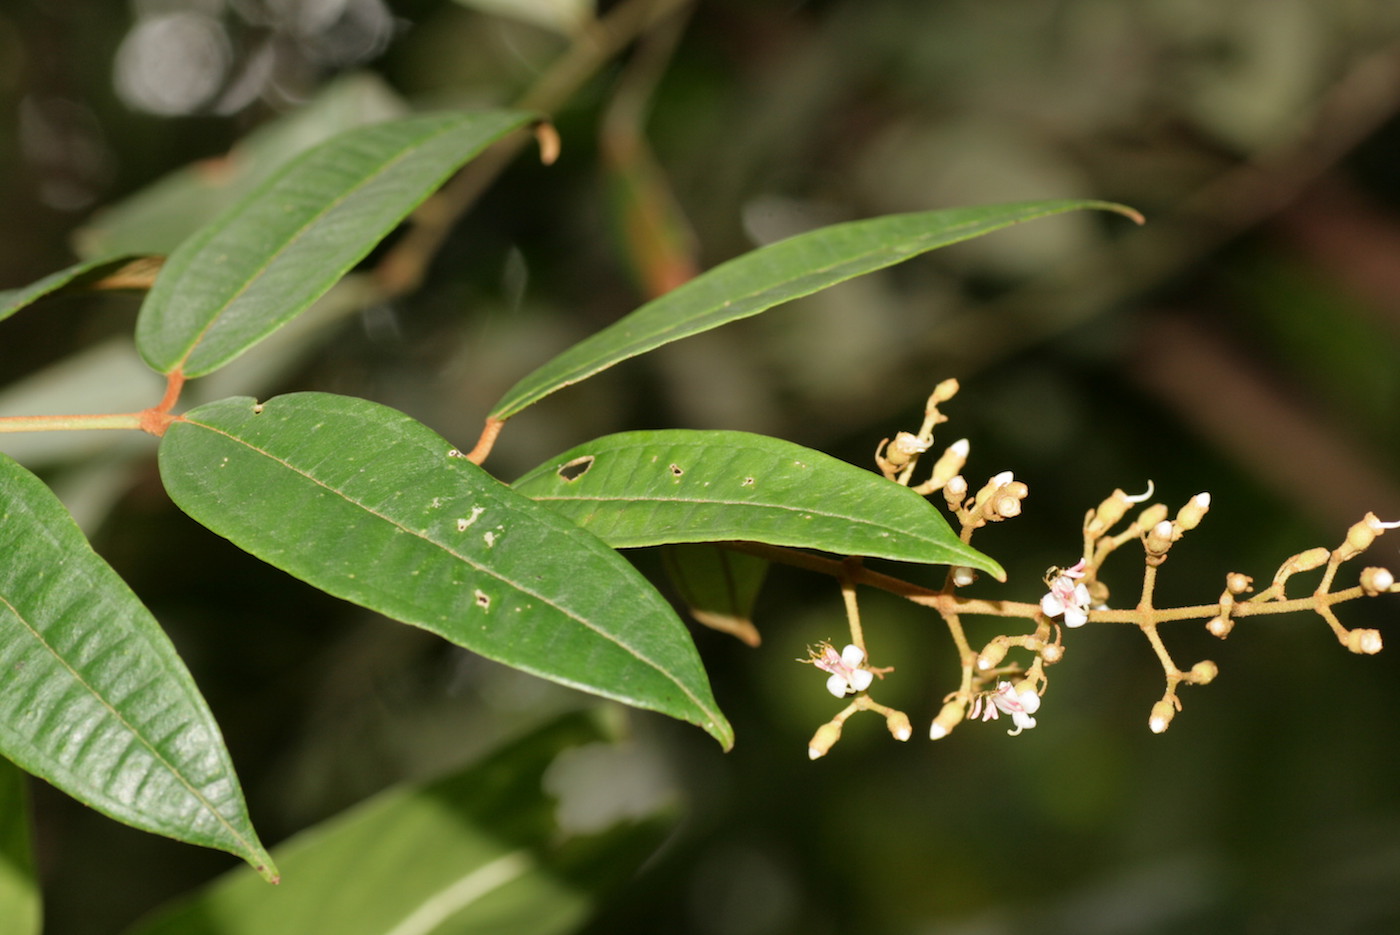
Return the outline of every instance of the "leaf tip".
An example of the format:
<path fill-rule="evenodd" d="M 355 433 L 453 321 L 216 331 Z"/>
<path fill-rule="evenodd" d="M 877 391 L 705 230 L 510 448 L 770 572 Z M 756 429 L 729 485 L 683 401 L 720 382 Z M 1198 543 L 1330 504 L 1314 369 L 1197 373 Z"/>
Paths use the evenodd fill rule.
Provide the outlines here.
<path fill-rule="evenodd" d="M 1132 220 L 1136 225 L 1141 226 L 1146 225 L 1146 218 L 1142 213 L 1132 207 L 1116 203 L 1106 203 L 1106 208 Z"/>
<path fill-rule="evenodd" d="M 248 862 L 264 881 L 272 885 L 278 885 L 281 881 L 281 876 L 269 854 L 263 851 L 259 852 L 246 858 Z"/>
<path fill-rule="evenodd" d="M 714 717 L 698 724 L 720 744 L 723 752 L 730 752 L 734 745 L 735 736 L 733 728 L 725 718 L 716 712 Z"/>
<path fill-rule="evenodd" d="M 999 582 L 1004 584 L 1007 580 L 1007 574 L 1005 570 L 998 562 L 983 554 L 979 554 L 979 561 L 975 566 L 985 571 L 994 577 Z"/>
<path fill-rule="evenodd" d="M 561 150 L 561 141 L 559 133 L 552 123 L 546 120 L 542 120 L 534 125 L 533 132 L 540 151 L 540 159 L 542 164 L 546 166 L 552 166 L 558 158 Z"/>

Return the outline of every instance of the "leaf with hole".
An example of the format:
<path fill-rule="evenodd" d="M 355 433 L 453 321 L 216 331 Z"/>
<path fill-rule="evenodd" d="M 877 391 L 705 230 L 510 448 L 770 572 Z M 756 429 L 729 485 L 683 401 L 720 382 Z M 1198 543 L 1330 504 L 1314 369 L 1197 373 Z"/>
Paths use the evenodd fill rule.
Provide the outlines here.
<path fill-rule="evenodd" d="M 650 302 L 601 331 L 571 347 L 516 383 L 489 413 L 493 419 L 504 420 L 558 390 L 589 377 L 620 362 L 675 341 L 763 311 L 854 277 L 902 262 L 930 250 L 978 237 L 1017 223 L 1074 210 L 1095 209 L 1112 211 L 1142 220 L 1132 209 L 1106 202 L 1087 200 L 1059 200 L 964 208 L 889 216 L 828 226 L 755 249 L 710 270 Z"/>
<path fill-rule="evenodd" d="M 175 650 L 150 613 L 111 568 L 91 548 L 63 506 L 42 482 L 6 456 L 0 456 L 0 611 L 0 669 L 6 676 L 0 691 L 0 754 L 93 808 L 136 828 L 239 855 L 271 880 L 276 874 L 252 827 L 235 773 L 216 722 Z"/>
<path fill-rule="evenodd" d="M 158 372 L 202 376 L 226 364 L 311 305 L 371 250 L 455 171 L 491 144 L 536 118 L 516 110 L 424 115 L 358 128 L 342 134 L 301 155 L 223 215 L 183 242 L 171 255 L 141 309 L 135 332 L 143 359 Z"/>
<path fill-rule="evenodd" d="M 936 508 L 912 490 L 818 451 L 767 436 L 731 431 L 662 430 L 619 433 L 585 443 L 532 470 L 512 485 L 517 491 L 545 504 L 617 548 L 688 542 L 742 540 L 911 562 L 965 565 L 986 570 L 1001 579 L 1005 574 L 996 562 L 959 540 Z"/>
<path fill-rule="evenodd" d="M 636 787 L 626 748 L 613 744 L 593 719 L 573 714 L 495 752 L 482 761 L 432 782 L 389 790 L 302 833 L 274 850 L 289 883 L 279 888 L 260 887 L 245 874 L 228 874 L 186 901 L 130 929 L 126 935 L 496 935 L 503 933 L 558 935 L 577 930 L 603 897 L 625 882 L 664 840 L 675 819 L 660 796 L 647 803 L 618 803 L 616 819 L 594 830 L 570 829 L 561 819 L 573 795 L 599 797 L 599 788 L 576 788 L 588 774 L 579 764 L 609 768 L 614 800 Z M 564 801 L 556 803 L 553 790 L 563 791 Z"/>
<path fill-rule="evenodd" d="M 696 723 L 728 747 L 733 733 L 715 703 L 690 635 L 673 610 L 628 562 L 594 536 L 501 483 L 451 450 L 450 443 L 408 416 L 370 401 L 319 393 L 298 393 L 256 404 L 249 398 L 226 399 L 197 408 L 170 425 L 159 452 L 161 477 L 178 506 L 210 529 L 271 564 L 329 593 L 430 631 L 489 658 L 560 683 Z"/>

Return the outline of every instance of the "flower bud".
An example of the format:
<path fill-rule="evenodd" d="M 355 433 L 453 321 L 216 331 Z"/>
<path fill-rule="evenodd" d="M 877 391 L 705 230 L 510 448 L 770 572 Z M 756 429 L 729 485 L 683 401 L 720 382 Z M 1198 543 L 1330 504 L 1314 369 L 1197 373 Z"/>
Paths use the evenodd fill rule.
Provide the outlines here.
<path fill-rule="evenodd" d="M 1228 636 L 1234 626 L 1234 621 L 1228 617 L 1218 616 L 1209 621 L 1206 626 L 1207 631 L 1212 635 L 1222 639 Z"/>
<path fill-rule="evenodd" d="M 1376 629 L 1354 629 L 1347 632 L 1346 646 L 1351 652 L 1359 654 L 1378 654 L 1383 647 L 1381 634 Z"/>
<path fill-rule="evenodd" d="M 1000 664 L 1007 654 L 1009 647 L 1006 643 L 999 640 L 994 640 L 985 647 L 978 657 L 977 662 L 978 669 L 982 671 L 990 670 Z"/>
<path fill-rule="evenodd" d="M 894 738 L 900 741 L 907 741 L 912 735 L 912 725 L 907 715 L 899 711 L 892 711 L 886 718 L 887 727 Z"/>
<path fill-rule="evenodd" d="M 1380 531 L 1377 527 L 1379 520 L 1374 514 L 1368 512 L 1362 520 L 1350 527 L 1347 533 L 1344 545 L 1338 549 L 1343 560 L 1348 560 L 1365 551 L 1374 541 Z"/>
<path fill-rule="evenodd" d="M 812 761 L 825 755 L 840 738 L 841 734 L 841 725 L 833 721 L 824 724 L 817 730 L 809 743 L 809 757 Z"/>
<path fill-rule="evenodd" d="M 1331 552 L 1322 546 L 1295 555 L 1286 560 L 1280 567 L 1274 577 L 1274 584 L 1280 584 L 1293 574 L 1313 570 L 1327 563 L 1331 557 Z"/>
<path fill-rule="evenodd" d="M 1360 573 L 1360 583 L 1365 593 L 1369 596 L 1375 596 L 1379 594 L 1388 592 L 1394 584 L 1393 574 L 1387 569 L 1379 567 L 1367 567 Z"/>
<path fill-rule="evenodd" d="M 1137 524 L 1140 529 L 1151 529 L 1168 518 L 1166 505 L 1158 503 L 1147 508 L 1140 513 L 1137 519 Z"/>
<path fill-rule="evenodd" d="M 1249 576 L 1239 573 L 1231 573 L 1227 575 L 1227 590 L 1231 593 L 1237 595 L 1246 593 L 1252 590 L 1253 579 Z"/>
<path fill-rule="evenodd" d="M 1193 684 L 1204 685 L 1208 684 L 1215 679 L 1218 674 L 1218 666 L 1211 660 L 1202 660 L 1194 665 L 1190 671 L 1189 678 Z"/>
<path fill-rule="evenodd" d="M 1064 649 L 1062 645 L 1058 643 L 1046 644 L 1041 650 L 1040 655 L 1041 659 L 1047 664 L 1055 664 L 1063 658 Z"/>
<path fill-rule="evenodd" d="M 1149 555 L 1164 555 L 1172 544 L 1175 531 L 1172 522 L 1164 519 L 1153 526 L 1145 538 L 1144 543 L 1145 549 Z"/>
<path fill-rule="evenodd" d="M 957 587 L 964 587 L 968 586 L 976 581 L 978 576 L 975 570 L 966 566 L 954 566 L 952 569 L 952 583 Z"/>
<path fill-rule="evenodd" d="M 936 386 L 928 401 L 930 407 L 952 399 L 958 392 L 960 388 L 959 382 L 953 377 L 942 381 Z"/>
<path fill-rule="evenodd" d="M 1152 709 L 1149 721 L 1149 728 L 1153 733 L 1160 734 L 1166 730 L 1176 713 L 1176 708 L 1172 701 L 1165 698 L 1155 704 Z"/>
<path fill-rule="evenodd" d="M 945 704 L 931 724 L 929 737 L 933 740 L 937 740 L 946 736 L 964 719 L 966 706 L 962 700 L 955 700 Z"/>
<path fill-rule="evenodd" d="M 970 446 L 968 440 L 964 438 L 959 440 L 948 447 L 934 465 L 929 480 L 921 489 L 928 490 L 933 490 L 944 486 L 951 478 L 959 473 L 965 464 L 970 450 Z"/>
<path fill-rule="evenodd" d="M 1176 523 L 1181 530 L 1191 530 L 1197 527 L 1209 509 L 1211 499 L 1209 493 L 1203 492 L 1192 498 L 1177 514 Z"/>
<path fill-rule="evenodd" d="M 965 478 L 959 474 L 949 479 L 943 486 L 944 497 L 949 509 L 955 512 L 961 508 L 967 496 L 968 486 Z"/>
<path fill-rule="evenodd" d="M 929 443 L 906 431 L 899 431 L 886 449 L 885 458 L 890 465 L 896 468 L 901 468 L 928 449 Z"/>

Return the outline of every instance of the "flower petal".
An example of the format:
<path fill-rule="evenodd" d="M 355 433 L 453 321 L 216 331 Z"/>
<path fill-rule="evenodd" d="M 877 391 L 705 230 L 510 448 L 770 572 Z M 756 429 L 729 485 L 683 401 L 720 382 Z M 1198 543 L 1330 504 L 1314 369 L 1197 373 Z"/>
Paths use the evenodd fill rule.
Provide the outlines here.
<path fill-rule="evenodd" d="M 839 674 L 832 674 L 826 683 L 827 690 L 833 695 L 839 698 L 846 696 L 848 689 L 848 684 L 846 678 Z"/>

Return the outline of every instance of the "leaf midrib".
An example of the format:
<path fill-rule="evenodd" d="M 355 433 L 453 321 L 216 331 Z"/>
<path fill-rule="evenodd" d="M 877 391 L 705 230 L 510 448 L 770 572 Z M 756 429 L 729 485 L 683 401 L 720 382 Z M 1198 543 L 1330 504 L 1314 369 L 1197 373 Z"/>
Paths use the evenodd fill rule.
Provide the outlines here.
<path fill-rule="evenodd" d="M 372 174 L 362 178 L 360 182 L 329 203 L 320 211 L 313 215 L 285 241 L 282 247 L 249 275 L 233 294 L 229 296 L 195 337 L 171 370 L 182 370 L 207 335 L 241 296 L 245 294 L 258 279 L 294 245 L 300 242 L 311 226 L 340 207 L 344 202 L 407 158 L 423 145 L 457 128 L 461 124 L 451 124 L 436 131 L 425 135 L 403 145 L 399 153 Z M 201 253 L 228 227 L 213 232 L 200 246 Z M 268 185 L 268 192 L 273 191 L 286 176 L 280 175 Z M 247 217 L 241 211 L 238 218 Z M 251 199 L 247 204 L 255 204 Z"/>
<path fill-rule="evenodd" d="M 663 667 L 634 647 L 605 631 L 544 595 L 514 581 L 467 556 L 457 552 L 446 544 L 436 540 L 369 506 L 266 449 L 217 427 L 186 417 L 181 421 L 208 430 L 276 463 L 356 507 L 392 526 L 399 531 L 413 536 L 437 548 L 482 573 L 525 595 L 533 597 L 628 653 L 669 680 L 701 711 L 706 713 L 714 723 L 720 723 L 718 712 L 714 712 L 685 685 Z"/>
<path fill-rule="evenodd" d="M 156 761 L 162 764 L 196 800 L 202 804 L 249 854 L 259 853 L 260 849 L 247 839 L 198 788 L 147 739 L 142 732 L 133 725 L 75 668 L 57 650 L 44 636 L 4 595 L 0 594 L 0 601 L 43 647 L 76 681 L 83 688 L 146 748 Z M 223 764 L 226 772 L 228 764 Z"/>
<path fill-rule="evenodd" d="M 863 517 L 829 512 L 814 508 L 802 508 L 768 502 L 718 499 L 698 499 L 690 497 L 664 497 L 655 495 L 617 496 L 536 496 L 527 494 L 533 501 L 543 502 L 616 503 L 704 505 L 747 507 L 780 511 L 785 513 L 806 514 L 836 521 L 847 521 L 867 528 L 910 537 L 926 542 L 943 545 L 938 542 L 893 526 L 882 525 Z"/>
<path fill-rule="evenodd" d="M 983 218 L 940 230 L 935 234 L 919 235 L 902 241 L 898 247 L 889 245 L 866 250 L 803 273 L 709 305 L 699 312 L 682 320 L 640 331 L 626 339 L 618 350 L 602 356 L 603 363 L 599 364 L 597 354 L 567 368 L 557 379 L 557 385 L 546 391 L 535 390 L 522 394 L 520 401 L 506 399 L 492 411 L 494 417 L 507 418 L 540 398 L 593 376 L 605 369 L 646 352 L 655 339 L 681 334 L 713 317 L 716 311 L 751 302 L 771 292 L 781 292 L 778 302 L 783 303 L 802 298 L 828 286 L 824 285 L 805 292 L 789 293 L 783 288 L 809 276 L 825 276 L 841 268 L 884 254 L 893 256 L 906 253 L 913 244 L 961 233 L 968 229 L 995 222 Z M 622 325 L 627 315 L 575 346 L 580 348 L 602 339 L 609 331 Z M 646 317 L 656 314 L 657 305 L 648 305 L 629 314 L 648 313 Z M 1017 219 L 1030 221 L 1048 212 Z M 760 309 L 739 317 L 749 317 L 764 310 Z M 710 272 L 724 269 L 722 264 Z M 851 225 L 866 223 L 852 220 Z M 742 259 L 743 255 L 729 262 Z"/>

